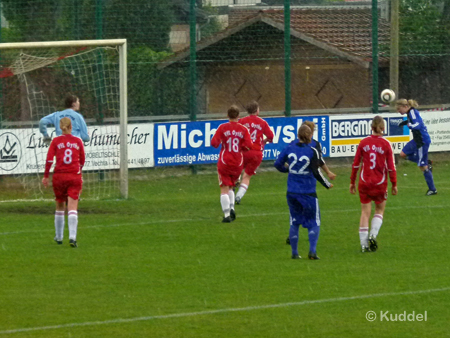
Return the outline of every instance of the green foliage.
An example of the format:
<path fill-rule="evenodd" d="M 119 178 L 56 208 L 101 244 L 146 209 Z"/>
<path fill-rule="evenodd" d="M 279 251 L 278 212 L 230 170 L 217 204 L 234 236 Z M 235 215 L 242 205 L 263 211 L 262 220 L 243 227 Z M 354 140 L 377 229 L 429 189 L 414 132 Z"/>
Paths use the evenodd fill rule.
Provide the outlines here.
<path fill-rule="evenodd" d="M 140 0 L 112 0 L 107 2 L 104 15 L 105 23 L 105 38 L 126 38 L 131 47 L 139 45 L 144 45 L 149 47 L 156 51 L 168 50 L 169 34 L 174 18 L 174 14 L 170 2 L 161 0 L 156 1 Z"/>
<path fill-rule="evenodd" d="M 444 54 L 447 50 L 450 39 L 450 31 L 444 29 L 444 19 L 443 12 L 439 10 L 435 3 L 428 0 L 402 0 L 400 4 L 400 55 L 413 57 L 418 56 L 439 56 Z"/>

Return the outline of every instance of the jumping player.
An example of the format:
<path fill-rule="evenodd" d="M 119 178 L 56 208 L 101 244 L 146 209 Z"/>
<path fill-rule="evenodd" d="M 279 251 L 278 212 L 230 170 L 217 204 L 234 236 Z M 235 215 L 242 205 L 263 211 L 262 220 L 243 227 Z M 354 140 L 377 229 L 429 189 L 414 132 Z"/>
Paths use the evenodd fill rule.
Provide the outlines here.
<path fill-rule="evenodd" d="M 252 141 L 254 145 L 253 149 L 243 152 L 244 160 L 244 171 L 242 178 L 236 197 L 236 204 L 240 204 L 241 200 L 247 191 L 249 186 L 251 177 L 256 174 L 256 171 L 262 162 L 263 156 L 264 144 L 273 142 L 274 135 L 267 122 L 258 116 L 260 111 L 257 101 L 253 101 L 247 105 L 246 109 L 249 115 L 239 120 L 241 124 L 248 128 Z"/>
<path fill-rule="evenodd" d="M 380 228 L 383 222 L 383 216 L 386 204 L 387 196 L 387 178 L 388 174 L 392 185 L 391 195 L 397 195 L 398 191 L 397 184 L 396 171 L 391 143 L 382 136 L 385 129 L 385 124 L 382 116 L 375 116 L 371 123 L 372 135 L 365 138 L 361 141 L 357 149 L 353 163 L 349 189 L 351 194 L 356 194 L 356 188 L 355 183 L 358 170 L 361 168 L 358 188 L 361 204 L 361 213 L 359 231 L 361 247 L 362 252 L 375 251 L 378 249 L 377 238 Z M 369 234 L 369 219 L 371 215 L 371 201 L 375 201 L 375 213 L 371 221 L 370 237 Z"/>
<path fill-rule="evenodd" d="M 72 126 L 70 117 L 63 117 L 59 122 L 59 126 L 62 131 L 62 135 L 53 139 L 48 150 L 44 176 L 42 183 L 47 189 L 49 182 L 49 172 L 56 156 L 56 163 L 52 180 L 56 203 L 55 222 L 55 230 L 56 234 L 54 239 L 58 244 L 62 244 L 65 218 L 65 205 L 67 202 L 68 215 L 69 243 L 71 247 L 77 247 L 77 236 L 78 214 L 77 210 L 78 202 L 82 187 L 82 177 L 81 170 L 85 162 L 85 156 L 84 147 L 81 139 L 72 135 Z"/>
<path fill-rule="evenodd" d="M 236 214 L 234 209 L 235 199 L 235 195 L 233 189 L 243 169 L 243 150 L 251 149 L 253 146 L 248 129 L 238 122 L 239 118 L 239 108 L 234 105 L 229 108 L 227 114 L 230 121 L 220 125 L 212 138 L 211 145 L 217 149 L 221 144 L 220 156 L 217 162 L 219 182 L 221 193 L 220 201 L 224 215 L 222 222 L 227 223 L 235 220 Z"/>
<path fill-rule="evenodd" d="M 317 150 L 309 146 L 312 136 L 312 130 L 306 125 L 302 125 L 298 131 L 299 143 L 292 143 L 281 152 L 274 164 L 275 168 L 279 171 L 288 173 L 287 192 L 287 201 L 290 212 L 290 243 L 292 251 L 292 259 L 297 259 L 301 258 L 298 252 L 298 246 L 299 226 L 301 225 L 308 230 L 308 234 L 310 246 L 309 251 L 308 258 L 312 260 L 319 259 L 316 252 L 316 248 L 319 236 L 320 228 L 320 213 L 316 189 L 316 182 L 319 181 L 324 187 L 328 189 L 333 187 L 320 172 L 319 167 L 319 155 Z"/>
<path fill-rule="evenodd" d="M 407 119 L 400 123 L 399 126 L 407 125 L 412 132 L 413 136 L 413 140 L 409 141 L 401 151 L 400 156 L 416 163 L 419 167 L 423 174 L 428 187 L 426 194 L 427 196 L 436 195 L 437 191 L 434 182 L 432 171 L 432 162 L 428 158 L 428 151 L 431 143 L 431 139 L 428 133 L 427 128 L 424 123 L 417 108 L 418 108 L 418 103 L 414 100 L 399 99 L 396 103 L 397 111 L 402 115 L 407 114 Z"/>

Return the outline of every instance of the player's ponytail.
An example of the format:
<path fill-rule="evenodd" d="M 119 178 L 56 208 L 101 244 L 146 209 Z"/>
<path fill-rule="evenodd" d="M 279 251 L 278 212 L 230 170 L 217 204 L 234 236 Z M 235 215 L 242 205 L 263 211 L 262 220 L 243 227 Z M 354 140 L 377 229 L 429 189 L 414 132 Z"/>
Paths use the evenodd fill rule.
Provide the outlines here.
<path fill-rule="evenodd" d="M 385 129 L 385 125 L 384 120 L 381 116 L 378 115 L 373 118 L 371 126 L 373 132 L 377 134 L 383 134 L 383 133 Z"/>
<path fill-rule="evenodd" d="M 418 104 L 417 101 L 410 99 L 408 101 L 408 105 L 416 109 L 420 106 Z"/>
<path fill-rule="evenodd" d="M 71 120 L 69 117 L 64 117 L 60 119 L 60 123 L 59 123 L 63 134 L 70 134 L 72 129 L 72 125 Z"/>

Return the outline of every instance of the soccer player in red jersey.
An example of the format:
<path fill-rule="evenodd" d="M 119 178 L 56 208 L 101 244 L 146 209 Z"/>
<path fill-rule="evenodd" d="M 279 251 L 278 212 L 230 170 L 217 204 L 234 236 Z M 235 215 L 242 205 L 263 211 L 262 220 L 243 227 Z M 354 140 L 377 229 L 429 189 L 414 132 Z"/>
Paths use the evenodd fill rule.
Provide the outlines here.
<path fill-rule="evenodd" d="M 233 189 L 243 169 L 243 150 L 251 149 L 253 146 L 248 129 L 238 122 L 239 118 L 239 108 L 233 104 L 228 110 L 228 114 L 229 122 L 220 125 L 212 138 L 211 145 L 217 149 L 221 144 L 220 154 L 217 165 L 218 169 L 219 184 L 221 191 L 221 204 L 224 215 L 222 222 L 227 223 L 233 221 L 236 217 L 234 208 L 235 198 Z"/>
<path fill-rule="evenodd" d="M 241 124 L 248 128 L 252 141 L 254 145 L 253 149 L 244 152 L 244 172 L 242 178 L 236 197 L 236 204 L 239 204 L 248 189 L 251 177 L 256 174 L 256 170 L 261 164 L 263 157 L 264 144 L 273 142 L 274 135 L 267 122 L 258 116 L 260 111 L 258 103 L 255 101 L 250 102 L 246 108 L 249 115 L 239 120 Z"/>
<path fill-rule="evenodd" d="M 77 210 L 78 202 L 82 187 L 82 179 L 81 170 L 85 162 L 85 155 L 83 143 L 81 139 L 72 135 L 72 124 L 70 118 L 65 117 L 58 121 L 63 134 L 53 139 L 49 147 L 46 163 L 44 177 L 42 181 L 43 185 L 47 188 L 49 184 L 49 172 L 56 156 L 56 163 L 53 175 L 53 188 L 55 196 L 56 205 L 55 220 L 55 231 L 56 235 L 54 239 L 58 244 L 62 244 L 63 238 L 65 215 L 65 205 L 67 202 L 68 216 L 69 238 L 69 243 L 71 247 L 77 247 L 77 243 L 76 239 L 77 235 L 78 215 Z"/>
<path fill-rule="evenodd" d="M 350 194 L 356 194 L 356 189 L 355 184 L 357 172 L 361 168 L 358 188 L 361 204 L 361 214 L 359 232 L 362 252 L 372 251 L 376 251 L 378 247 L 376 239 L 383 221 L 383 216 L 386 204 L 387 196 L 387 178 L 388 174 L 392 185 L 392 195 L 398 195 L 396 172 L 392 147 L 389 141 L 382 137 L 385 129 L 384 119 L 380 116 L 375 116 L 372 122 L 372 135 L 365 138 L 361 141 L 357 149 L 352 167 L 350 190 Z M 371 215 L 371 201 L 375 201 L 375 213 L 372 219 L 371 223 L 370 238 L 369 235 L 369 219 Z"/>

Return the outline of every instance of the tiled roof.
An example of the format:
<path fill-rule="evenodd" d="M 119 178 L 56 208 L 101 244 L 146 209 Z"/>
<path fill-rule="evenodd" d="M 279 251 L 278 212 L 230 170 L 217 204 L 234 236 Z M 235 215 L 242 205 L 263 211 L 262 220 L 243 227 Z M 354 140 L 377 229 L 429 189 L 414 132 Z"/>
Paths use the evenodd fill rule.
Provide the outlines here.
<path fill-rule="evenodd" d="M 314 9 L 310 8 L 304 9 L 296 8 L 291 10 L 291 30 L 304 34 L 318 41 L 322 42 L 359 57 L 366 61 L 371 61 L 372 57 L 372 19 L 371 10 L 367 8 L 350 8 Z M 284 25 L 284 14 L 283 10 L 270 9 L 268 10 L 237 10 L 230 11 L 230 24 L 233 25 L 248 20 L 256 15 L 261 15 L 262 17 L 270 19 L 280 24 Z M 379 44 L 387 44 L 389 47 L 389 37 L 390 27 L 388 22 L 378 17 L 378 40 Z"/>
<path fill-rule="evenodd" d="M 322 49 L 368 68 L 372 59 L 372 17 L 370 8 L 292 8 L 291 13 L 291 35 Z M 197 42 L 197 51 L 208 48 L 222 40 L 258 22 L 262 22 L 279 30 L 284 31 L 284 11 L 280 9 L 231 9 L 229 15 L 229 26 L 224 30 L 209 38 Z M 388 22 L 379 16 L 378 25 L 378 44 L 389 47 L 389 35 L 390 27 Z M 165 67 L 189 56 L 189 48 L 186 48 L 163 62 L 159 67 Z M 382 49 L 379 53 L 380 64 L 388 59 L 383 56 Z"/>

